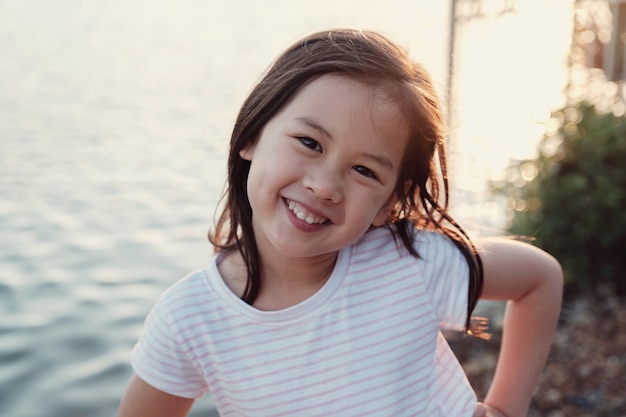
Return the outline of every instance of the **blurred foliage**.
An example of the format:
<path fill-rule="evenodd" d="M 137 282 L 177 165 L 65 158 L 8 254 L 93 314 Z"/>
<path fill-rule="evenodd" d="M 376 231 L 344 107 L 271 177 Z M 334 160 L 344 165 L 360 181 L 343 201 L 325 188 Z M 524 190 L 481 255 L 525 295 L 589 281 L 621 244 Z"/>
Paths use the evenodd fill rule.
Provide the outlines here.
<path fill-rule="evenodd" d="M 503 182 L 491 184 L 495 191 L 508 197 L 509 219 L 509 232 L 515 235 L 534 238 L 533 243 L 554 255 L 563 265 L 567 287 L 577 293 L 591 291 L 597 295 L 606 286 L 626 296 L 626 116 L 601 111 L 586 102 L 555 111 L 546 126 L 546 131 L 539 145 L 536 159 L 516 161 L 512 163 Z"/>

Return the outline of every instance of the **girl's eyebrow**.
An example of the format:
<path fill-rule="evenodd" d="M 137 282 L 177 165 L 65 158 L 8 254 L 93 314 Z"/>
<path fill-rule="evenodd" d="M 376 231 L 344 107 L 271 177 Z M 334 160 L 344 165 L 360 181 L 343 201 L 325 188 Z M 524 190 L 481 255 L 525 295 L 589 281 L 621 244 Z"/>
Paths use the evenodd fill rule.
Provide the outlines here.
<path fill-rule="evenodd" d="M 313 119 L 309 117 L 304 116 L 302 117 L 297 117 L 295 120 L 300 123 L 304 125 L 317 131 L 317 132 L 330 139 L 333 139 L 332 135 L 317 122 Z"/>
<path fill-rule="evenodd" d="M 362 156 L 371 160 L 379 164 L 385 168 L 390 170 L 393 171 L 394 167 L 394 166 L 391 160 L 387 157 L 382 155 L 378 155 L 367 153 L 362 153 Z"/>
<path fill-rule="evenodd" d="M 298 117 L 294 120 L 304 125 L 317 131 L 317 132 L 331 140 L 335 140 L 334 139 L 331 134 L 315 120 L 309 117 L 304 116 L 302 117 Z M 391 160 L 387 157 L 383 155 L 379 155 L 362 152 L 361 154 L 362 156 L 375 162 L 390 170 L 394 170 L 394 166 Z"/>

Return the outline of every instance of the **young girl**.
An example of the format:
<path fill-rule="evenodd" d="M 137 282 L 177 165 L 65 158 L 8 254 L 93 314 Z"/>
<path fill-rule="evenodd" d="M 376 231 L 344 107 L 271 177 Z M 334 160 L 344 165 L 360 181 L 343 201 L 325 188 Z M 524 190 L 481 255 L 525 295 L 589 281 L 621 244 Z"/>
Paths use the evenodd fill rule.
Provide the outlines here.
<path fill-rule="evenodd" d="M 524 417 L 547 355 L 560 307 L 562 280 L 560 265 L 549 255 L 528 245 L 497 239 L 473 245 L 447 212 L 448 187 L 441 112 L 428 74 L 400 48 L 377 33 L 347 30 L 316 33 L 292 45 L 274 64 L 246 100 L 235 123 L 228 165 L 228 187 L 223 211 L 210 238 L 218 253 L 211 264 L 179 281 L 164 294 L 147 319 L 142 337 L 131 354 L 135 374 L 122 401 L 119 416 L 185 416 L 195 399 L 210 391 L 221 416 L 505 416 Z M 486 299 L 509 300 L 501 354 L 491 389 L 483 404 L 479 403 L 460 366 L 440 332 L 441 328 L 474 331 L 469 318 L 480 295 Z"/>

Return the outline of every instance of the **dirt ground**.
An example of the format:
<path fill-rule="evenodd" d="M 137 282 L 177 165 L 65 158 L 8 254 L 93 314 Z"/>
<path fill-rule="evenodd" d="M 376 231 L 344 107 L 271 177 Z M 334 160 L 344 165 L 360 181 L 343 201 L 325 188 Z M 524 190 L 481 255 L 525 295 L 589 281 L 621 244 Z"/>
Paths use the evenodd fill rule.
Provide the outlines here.
<path fill-rule="evenodd" d="M 528 417 L 626 417 L 626 301 L 609 296 L 603 302 L 597 302 L 581 299 L 564 304 L 554 343 L 531 406 Z M 492 340 L 486 341 L 466 336 L 452 335 L 448 337 L 450 344 L 462 363 L 479 398 L 483 398 L 491 382 L 493 370 L 495 366 L 501 337 L 502 305 L 488 308 L 482 313 L 491 319 Z"/>

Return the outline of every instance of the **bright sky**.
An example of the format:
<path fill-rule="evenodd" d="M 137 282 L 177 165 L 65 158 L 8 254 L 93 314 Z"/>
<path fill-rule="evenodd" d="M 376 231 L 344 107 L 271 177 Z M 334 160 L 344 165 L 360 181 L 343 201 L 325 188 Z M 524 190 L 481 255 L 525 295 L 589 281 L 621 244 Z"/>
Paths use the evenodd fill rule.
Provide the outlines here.
<path fill-rule="evenodd" d="M 457 185 L 470 188 L 482 187 L 481 180 L 485 178 L 493 179 L 499 177 L 510 158 L 529 158 L 535 154 L 536 144 L 544 130 L 543 123 L 548 119 L 551 110 L 558 108 L 565 102 L 563 92 L 567 79 L 566 63 L 571 37 L 572 3 L 560 0 L 528 0 L 515 2 L 515 12 L 498 16 L 494 14 L 484 19 L 476 19 L 460 25 L 458 29 L 456 85 L 457 89 L 454 124 L 456 135 L 452 138 L 457 146 L 459 171 L 475 173 L 475 179 L 465 176 L 455 180 Z M 504 1 L 485 1 L 487 13 L 497 11 Z"/>

